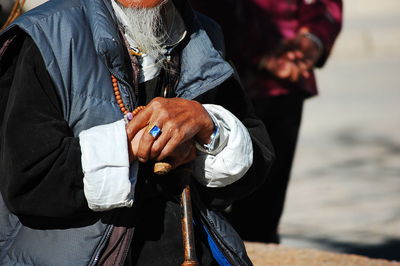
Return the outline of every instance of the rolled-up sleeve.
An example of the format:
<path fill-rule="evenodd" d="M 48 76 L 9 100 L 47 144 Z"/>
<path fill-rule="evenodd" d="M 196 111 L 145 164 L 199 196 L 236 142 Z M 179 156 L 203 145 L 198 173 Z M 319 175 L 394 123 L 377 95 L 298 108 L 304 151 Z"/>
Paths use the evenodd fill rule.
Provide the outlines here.
<path fill-rule="evenodd" d="M 221 106 L 208 104 L 203 105 L 213 119 L 219 131 L 218 139 L 218 145 L 210 152 L 199 151 L 194 164 L 194 171 L 193 176 L 202 184 L 208 187 L 223 187 L 233 183 L 243 177 L 252 164 L 253 160 L 253 151 L 252 142 L 248 131 L 238 118 L 235 117 L 232 113 Z"/>
<path fill-rule="evenodd" d="M 83 173 L 84 192 L 89 208 L 95 211 L 103 211 L 119 207 L 131 207 L 133 202 L 135 182 L 131 182 L 129 177 L 130 169 L 128 154 L 128 150 L 127 137 L 125 131 L 125 124 L 124 120 L 120 120 L 113 123 L 98 126 L 82 131 L 79 135 L 81 150 L 82 154 L 81 158 Z"/>

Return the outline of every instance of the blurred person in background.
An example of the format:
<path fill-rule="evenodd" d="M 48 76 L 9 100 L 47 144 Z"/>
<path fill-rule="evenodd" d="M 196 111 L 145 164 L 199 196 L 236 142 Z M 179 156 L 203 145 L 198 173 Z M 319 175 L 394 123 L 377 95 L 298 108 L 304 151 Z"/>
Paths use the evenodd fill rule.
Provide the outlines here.
<path fill-rule="evenodd" d="M 216 20 L 222 27 L 227 48 L 227 54 L 237 68 L 241 79 L 252 100 L 257 114 L 264 121 L 276 151 L 276 159 L 266 183 L 250 196 L 233 204 L 227 214 L 235 228 L 244 240 L 279 243 L 278 225 L 283 211 L 285 197 L 290 176 L 301 120 L 304 100 L 317 94 L 317 88 L 314 72 L 314 68 L 323 66 L 327 60 L 334 43 L 341 29 L 342 21 L 342 0 L 336 0 L 191 0 L 194 8 Z"/>

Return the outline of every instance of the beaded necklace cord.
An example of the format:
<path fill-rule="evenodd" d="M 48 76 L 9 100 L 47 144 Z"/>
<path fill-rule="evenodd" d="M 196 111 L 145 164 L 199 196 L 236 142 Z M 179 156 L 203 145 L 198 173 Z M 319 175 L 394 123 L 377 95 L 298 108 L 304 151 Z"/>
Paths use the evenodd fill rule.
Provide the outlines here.
<path fill-rule="evenodd" d="M 111 79 L 114 93 L 116 101 L 119 106 L 121 111 L 124 116 L 125 120 L 128 122 L 132 120 L 134 116 L 138 114 L 139 112 L 145 108 L 145 106 L 139 106 L 136 108 L 131 112 L 126 108 L 124 103 L 123 102 L 119 88 L 118 83 L 118 81 L 114 75 L 111 75 Z"/>

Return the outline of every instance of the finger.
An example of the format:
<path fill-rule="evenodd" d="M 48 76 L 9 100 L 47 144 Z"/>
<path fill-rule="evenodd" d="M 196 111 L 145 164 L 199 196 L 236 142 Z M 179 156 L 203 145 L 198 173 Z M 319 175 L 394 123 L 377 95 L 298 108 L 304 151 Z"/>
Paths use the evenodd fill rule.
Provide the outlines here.
<path fill-rule="evenodd" d="M 169 163 L 171 164 L 173 168 L 175 168 L 181 165 L 186 164 L 193 161 L 196 157 L 196 151 L 195 146 L 193 141 L 188 141 L 177 147 L 177 148 L 168 158 Z"/>
<path fill-rule="evenodd" d="M 309 76 L 308 68 L 306 64 L 307 63 L 302 62 L 304 61 L 300 61 L 297 63 L 300 73 L 300 75 L 304 77 L 304 78 L 308 78 Z"/>
<path fill-rule="evenodd" d="M 129 161 L 130 163 L 136 159 L 136 157 L 133 151 L 133 148 L 130 142 L 129 141 L 128 139 L 128 153 Z"/>
<path fill-rule="evenodd" d="M 308 79 L 310 76 L 310 72 L 308 71 L 304 71 L 303 73 L 302 71 L 302 76 L 306 79 Z"/>
<path fill-rule="evenodd" d="M 132 140 L 128 141 L 128 147 L 130 154 L 130 161 L 136 160 L 137 158 L 137 153 L 139 148 L 140 140 L 146 129 L 147 128 L 143 128 L 134 136 Z"/>
<path fill-rule="evenodd" d="M 296 50 L 294 51 L 295 57 L 298 61 L 298 59 L 303 59 L 304 57 L 304 53 L 303 52 L 299 50 Z"/>
<path fill-rule="evenodd" d="M 157 139 L 161 133 L 162 135 L 161 129 L 162 125 L 158 126 L 157 123 L 150 123 L 146 128 L 140 140 L 139 146 L 138 147 L 137 156 L 139 160 L 139 161 L 144 162 L 148 161 L 149 159 L 152 146 L 156 139 L 156 137 Z"/>
<path fill-rule="evenodd" d="M 163 148 L 162 149 L 158 157 L 157 158 L 158 161 L 162 161 L 163 160 L 172 154 L 177 147 L 182 143 L 183 143 L 183 138 L 181 138 L 177 136 L 172 136 L 167 142 Z"/>
<path fill-rule="evenodd" d="M 299 60 L 297 63 L 297 66 L 300 71 L 301 72 L 308 71 L 307 65 L 303 61 Z"/>
<path fill-rule="evenodd" d="M 160 136 L 156 139 L 151 147 L 150 152 L 149 159 L 154 160 L 158 159 L 159 156 L 161 152 L 170 139 L 171 137 L 171 136 L 167 130 L 163 132 L 162 132 Z"/>
<path fill-rule="evenodd" d="M 296 55 L 294 51 L 288 51 L 286 54 L 286 58 L 292 61 L 296 59 Z"/>
<path fill-rule="evenodd" d="M 186 156 L 182 157 L 182 156 L 170 159 L 170 164 L 172 168 L 173 169 L 174 169 L 182 165 L 187 164 L 195 160 L 196 156 L 195 148 L 191 148 L 189 151 Z"/>
<path fill-rule="evenodd" d="M 136 135 L 139 130 L 145 127 L 146 127 L 150 120 L 152 115 L 152 111 L 151 108 L 145 108 L 140 112 L 127 124 L 126 128 L 128 139 L 131 140 Z"/>
<path fill-rule="evenodd" d="M 291 69 L 290 81 L 295 82 L 299 80 L 300 70 L 295 64 L 292 64 Z"/>
<path fill-rule="evenodd" d="M 278 69 L 276 70 L 275 74 L 278 78 L 285 79 L 290 77 L 291 73 L 291 65 L 294 63 L 289 62 L 286 60 L 282 60 L 279 65 Z"/>

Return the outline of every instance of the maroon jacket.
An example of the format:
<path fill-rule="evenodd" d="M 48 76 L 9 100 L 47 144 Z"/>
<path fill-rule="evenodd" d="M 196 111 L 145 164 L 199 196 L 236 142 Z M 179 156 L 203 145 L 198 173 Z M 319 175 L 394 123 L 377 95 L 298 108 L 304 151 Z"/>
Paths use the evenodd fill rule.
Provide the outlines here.
<path fill-rule="evenodd" d="M 277 48 L 282 40 L 294 38 L 300 28 L 307 27 L 311 33 L 318 37 L 323 45 L 323 52 L 316 66 L 321 67 L 325 62 L 330 52 L 336 38 L 341 28 L 342 20 L 342 0 L 216 0 L 191 0 L 194 8 L 216 20 L 221 25 L 224 32 L 228 56 L 232 59 L 246 88 L 252 97 L 264 97 L 288 94 L 299 94 L 310 96 L 317 94 L 317 89 L 314 74 L 309 78 L 294 83 L 276 78 L 266 71 L 259 68 L 260 58 Z"/>

